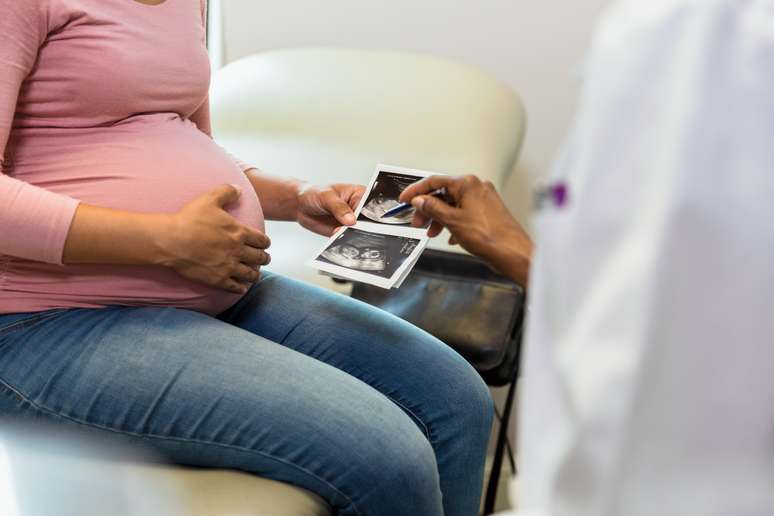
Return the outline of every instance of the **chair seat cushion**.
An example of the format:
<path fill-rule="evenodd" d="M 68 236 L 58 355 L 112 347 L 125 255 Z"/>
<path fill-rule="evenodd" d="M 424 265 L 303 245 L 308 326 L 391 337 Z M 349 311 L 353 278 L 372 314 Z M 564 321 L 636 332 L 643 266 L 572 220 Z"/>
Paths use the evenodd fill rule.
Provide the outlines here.
<path fill-rule="evenodd" d="M 185 516 L 331 516 L 331 510 L 327 503 L 318 496 L 305 490 L 283 483 L 235 471 L 184 468 L 169 466 L 143 466 L 136 466 L 143 469 L 143 476 L 151 483 L 172 483 L 178 485 L 184 500 Z"/>

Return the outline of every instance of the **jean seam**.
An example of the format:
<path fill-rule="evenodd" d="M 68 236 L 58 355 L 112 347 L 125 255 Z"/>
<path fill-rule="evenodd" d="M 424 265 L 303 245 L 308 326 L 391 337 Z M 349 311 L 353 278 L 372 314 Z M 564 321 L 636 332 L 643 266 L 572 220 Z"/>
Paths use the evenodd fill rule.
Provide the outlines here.
<path fill-rule="evenodd" d="M 404 410 L 412 415 L 422 426 L 429 442 L 434 447 L 436 443 L 434 443 L 433 434 L 427 425 L 421 417 L 416 413 L 401 402 L 389 395 L 383 393 L 388 399 L 400 407 Z"/>
<path fill-rule="evenodd" d="M 51 317 L 58 315 L 58 312 L 51 312 L 53 313 L 33 314 L 20 320 L 15 321 L 6 326 L 0 326 L 0 337 L 7 335 L 12 331 L 17 329 L 22 328 L 26 325 L 43 321 Z"/>
<path fill-rule="evenodd" d="M 234 445 L 203 440 L 151 434 L 144 434 L 112 428 L 58 413 L 33 401 L 0 377 L 0 385 L 4 386 L 15 394 L 23 401 L 35 409 L 52 416 L 70 421 L 77 424 L 118 434 L 125 435 L 151 440 L 155 439 L 187 443 L 200 444 L 213 446 L 241 451 L 261 456 L 282 463 L 300 471 L 324 483 L 345 499 L 346 499 L 354 511 L 358 516 L 362 515 L 353 500 L 329 482 L 303 467 L 271 454 L 261 451 Z"/>

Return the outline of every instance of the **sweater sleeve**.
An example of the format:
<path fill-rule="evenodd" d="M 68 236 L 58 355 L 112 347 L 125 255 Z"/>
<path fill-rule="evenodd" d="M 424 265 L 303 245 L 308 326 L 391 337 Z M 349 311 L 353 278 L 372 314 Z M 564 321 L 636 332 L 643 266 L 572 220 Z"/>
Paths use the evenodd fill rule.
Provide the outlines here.
<path fill-rule="evenodd" d="M 75 199 L 57 194 L 16 179 L 6 174 L 9 156 L 6 156 L 9 136 L 12 128 L 20 88 L 36 62 L 39 48 L 44 42 L 48 32 L 49 15 L 45 0 L 0 0 L 0 32 L 3 36 L 0 45 L 0 254 L 61 265 L 65 241 L 78 203 Z"/>

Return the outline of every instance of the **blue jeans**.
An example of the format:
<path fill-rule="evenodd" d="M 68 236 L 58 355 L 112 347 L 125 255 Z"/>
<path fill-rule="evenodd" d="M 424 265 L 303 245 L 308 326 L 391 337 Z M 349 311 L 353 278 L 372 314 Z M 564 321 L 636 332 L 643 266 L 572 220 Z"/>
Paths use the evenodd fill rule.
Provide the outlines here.
<path fill-rule="evenodd" d="M 472 516 L 477 514 L 493 408 L 487 387 L 464 359 L 435 338 L 399 319 L 354 300 L 266 272 L 263 277 L 236 306 L 216 318 L 187 310 L 151 307 L 55 310 L 37 313 L 0 315 L 0 416 L 22 419 L 31 418 L 98 432 L 150 448 L 177 464 L 242 470 L 306 488 L 327 500 L 336 514 L 370 516 Z"/>

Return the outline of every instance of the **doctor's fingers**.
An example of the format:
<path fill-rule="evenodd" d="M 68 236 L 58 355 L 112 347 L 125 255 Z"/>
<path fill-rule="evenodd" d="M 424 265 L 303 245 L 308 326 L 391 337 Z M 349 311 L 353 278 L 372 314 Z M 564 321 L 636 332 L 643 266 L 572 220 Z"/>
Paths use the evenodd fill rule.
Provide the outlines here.
<path fill-rule="evenodd" d="M 427 234 L 430 238 L 433 238 L 437 236 L 443 231 L 444 227 L 442 224 L 436 221 L 432 221 Z"/>
<path fill-rule="evenodd" d="M 412 204 L 418 213 L 445 226 L 453 225 L 459 219 L 461 210 L 448 204 L 441 200 L 430 196 L 421 195 L 412 200 Z"/>
<path fill-rule="evenodd" d="M 456 190 L 455 183 L 460 179 L 449 176 L 430 176 L 419 181 L 407 187 L 401 194 L 399 198 L 400 202 L 410 202 L 416 197 L 420 195 L 424 195 L 445 187 L 447 191 Z"/>
<path fill-rule="evenodd" d="M 458 177 L 446 176 L 431 176 L 411 185 L 400 195 L 400 202 L 411 202 L 412 199 L 420 195 L 425 195 L 442 188 L 446 188 L 446 196 L 459 205 L 464 201 L 464 197 L 475 191 L 480 190 L 482 186 L 488 184 L 488 182 L 484 182 L 475 175 L 470 174 Z"/>
<path fill-rule="evenodd" d="M 419 228 L 428 227 L 427 235 L 431 238 L 438 236 L 442 231 L 444 227 L 440 222 L 433 220 L 427 216 L 419 212 L 415 212 L 411 223 L 413 227 Z"/>

